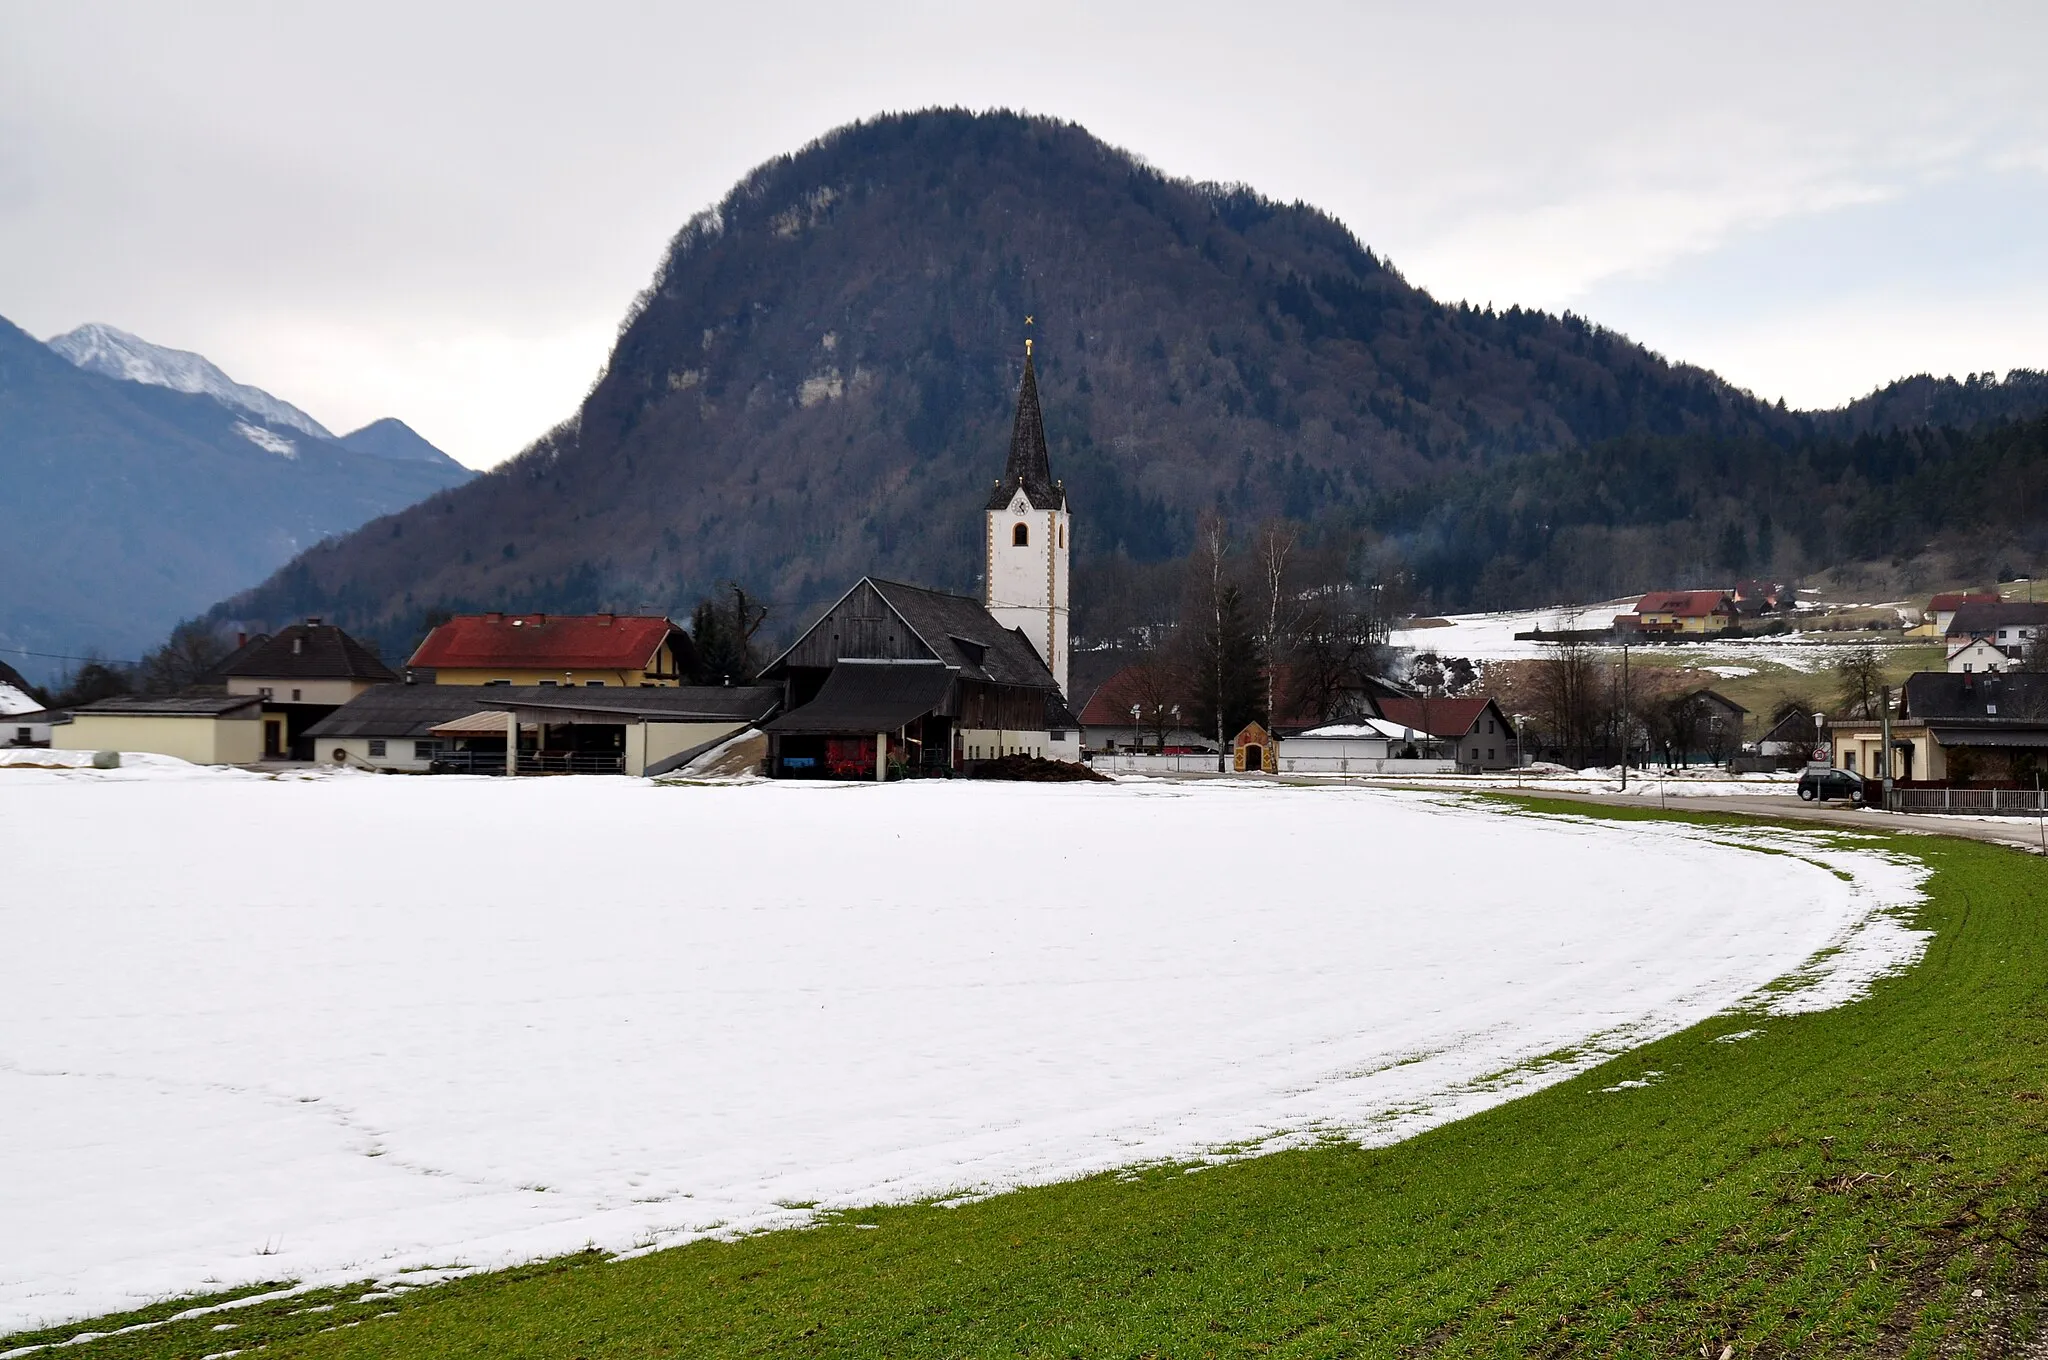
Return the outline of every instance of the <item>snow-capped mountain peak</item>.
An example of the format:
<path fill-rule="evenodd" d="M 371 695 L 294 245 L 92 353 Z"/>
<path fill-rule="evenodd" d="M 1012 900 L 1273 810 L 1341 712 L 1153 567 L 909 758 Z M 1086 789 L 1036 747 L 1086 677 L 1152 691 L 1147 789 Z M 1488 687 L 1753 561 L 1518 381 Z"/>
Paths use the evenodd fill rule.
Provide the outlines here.
<path fill-rule="evenodd" d="M 114 378 L 211 396 L 223 404 L 254 415 L 273 425 L 287 426 L 324 440 L 336 437 L 309 414 L 259 388 L 236 382 L 200 354 L 159 346 L 103 323 L 90 323 L 48 340 L 50 347 L 77 367 Z"/>

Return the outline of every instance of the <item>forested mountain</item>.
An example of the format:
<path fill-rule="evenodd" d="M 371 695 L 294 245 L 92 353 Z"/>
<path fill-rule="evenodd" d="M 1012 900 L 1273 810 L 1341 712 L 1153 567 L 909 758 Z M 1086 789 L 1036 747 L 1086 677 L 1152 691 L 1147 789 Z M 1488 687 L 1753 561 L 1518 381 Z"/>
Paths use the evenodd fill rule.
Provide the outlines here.
<path fill-rule="evenodd" d="M 201 394 L 80 369 L 34 338 L 0 319 L 0 654 L 32 677 L 47 677 L 90 649 L 118 659 L 138 657 L 179 621 L 271 572 L 313 543 L 468 479 L 467 470 L 363 454 Z"/>
<path fill-rule="evenodd" d="M 2016 368 L 2002 378 L 1990 373 L 1968 375 L 1964 380 L 1923 374 L 1897 380 L 1837 411 L 1816 413 L 1814 426 L 1823 433 L 1852 436 L 1876 430 L 1930 426 L 1964 429 L 2001 420 L 2023 420 L 2048 409 L 2048 373 Z"/>
<path fill-rule="evenodd" d="M 1571 458 L 1628 464 L 1630 449 L 1790 449 L 1815 437 L 1816 423 L 1576 317 L 1439 305 L 1325 213 L 1235 187 L 1174 182 L 1069 123 L 935 110 L 854 124 L 760 168 L 683 229 L 624 323 L 606 371 L 579 410 L 517 459 L 465 487 L 308 552 L 261 588 L 224 604 L 216 615 L 270 621 L 317 611 L 402 649 L 434 608 L 685 607 L 729 577 L 773 598 L 783 619 L 804 614 L 865 571 L 962 589 L 976 585 L 980 503 L 1000 467 L 1030 317 L 1053 463 L 1075 506 L 1077 624 L 1108 617 L 1089 593 L 1110 560 L 1160 561 L 1186 552 L 1199 514 L 1218 510 L 1238 526 L 1281 515 L 1370 551 L 1432 604 L 1511 603 L 1571 578 L 1557 552 L 1611 533 L 1643 537 L 1629 570 L 1654 574 L 1712 554 L 1726 525 L 1643 520 L 1681 503 L 1550 481 L 1575 475 Z M 1749 519 L 1752 488 L 1707 477 L 1684 513 Z M 1571 543 L 1547 519 L 1528 522 L 1519 499 L 1593 506 Z"/>
<path fill-rule="evenodd" d="M 1272 203 L 1247 190 L 1173 182 L 1071 125 L 1003 114 L 928 112 L 856 124 L 760 169 L 683 229 L 625 325 L 606 372 L 579 412 L 518 459 L 458 492 L 313 552 L 232 609 L 262 617 L 326 611 L 367 632 L 408 633 L 430 607 L 502 604 L 530 609 L 680 603 L 733 576 L 800 610 L 865 571 L 962 588 L 975 584 L 980 502 L 1000 469 L 1028 317 L 1032 318 L 1054 466 L 1074 498 L 1080 559 L 1121 551 L 1144 560 L 1183 553 L 1200 511 L 1322 519 L 1359 511 L 1380 496 L 1474 473 L 1496 461 L 1640 430 L 1739 436 L 1797 429 L 1797 419 L 1575 318 L 1439 306 L 1320 211 Z"/>

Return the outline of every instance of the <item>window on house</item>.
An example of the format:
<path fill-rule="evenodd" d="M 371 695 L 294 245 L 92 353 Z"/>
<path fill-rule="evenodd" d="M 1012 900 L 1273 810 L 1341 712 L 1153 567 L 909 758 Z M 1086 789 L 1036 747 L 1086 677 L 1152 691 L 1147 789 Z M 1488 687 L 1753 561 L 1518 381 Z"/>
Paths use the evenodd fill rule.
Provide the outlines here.
<path fill-rule="evenodd" d="M 558 682 L 552 679 L 544 679 L 537 682 L 540 687 L 558 687 Z"/>
<path fill-rule="evenodd" d="M 382 758 L 386 756 L 387 750 L 387 742 L 383 739 L 370 739 L 367 744 L 369 757 Z"/>
<path fill-rule="evenodd" d="M 587 680 L 585 683 L 586 687 L 605 687 L 605 682 L 601 680 Z"/>
<path fill-rule="evenodd" d="M 509 686 L 513 683 L 508 679 L 495 679 L 487 682 L 487 686 Z"/>
<path fill-rule="evenodd" d="M 1013 528 L 1012 540 L 1013 546 L 1022 547 L 1029 546 L 1029 529 L 1025 523 L 1019 522 Z"/>
<path fill-rule="evenodd" d="M 302 690 L 295 687 L 292 691 L 292 698 L 294 702 L 300 701 L 302 696 Z"/>
<path fill-rule="evenodd" d="M 1496 759 L 1495 752 L 1497 748 L 1487 748 L 1486 757 L 1487 761 L 1492 761 Z"/>
<path fill-rule="evenodd" d="M 28 744 L 32 739 L 32 729 L 25 726 L 16 728 L 16 741 L 21 744 Z"/>
<path fill-rule="evenodd" d="M 274 692 L 272 687 L 259 687 L 259 697 L 267 700 L 274 697 Z"/>
<path fill-rule="evenodd" d="M 435 740 L 416 740 L 413 744 L 413 751 L 415 759 L 426 760 L 437 758 L 440 753 L 440 743 Z"/>
<path fill-rule="evenodd" d="M 1858 768 L 1857 763 L 1857 753 L 1853 750 L 1849 750 L 1844 753 L 1844 767 L 1848 770 L 1853 772 Z"/>

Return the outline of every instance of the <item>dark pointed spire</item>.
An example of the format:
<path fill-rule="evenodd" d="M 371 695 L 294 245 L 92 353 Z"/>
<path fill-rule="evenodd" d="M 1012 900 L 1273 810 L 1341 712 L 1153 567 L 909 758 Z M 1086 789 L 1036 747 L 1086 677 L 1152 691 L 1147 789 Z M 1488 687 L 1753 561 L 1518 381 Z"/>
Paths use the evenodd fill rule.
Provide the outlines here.
<path fill-rule="evenodd" d="M 998 510 L 1009 505 L 1020 487 L 1033 508 L 1043 510 L 1061 508 L 1064 504 L 1064 490 L 1052 480 L 1030 343 L 1027 339 L 1025 364 L 1019 392 L 1013 433 L 1004 474 L 990 497 L 987 509 Z"/>

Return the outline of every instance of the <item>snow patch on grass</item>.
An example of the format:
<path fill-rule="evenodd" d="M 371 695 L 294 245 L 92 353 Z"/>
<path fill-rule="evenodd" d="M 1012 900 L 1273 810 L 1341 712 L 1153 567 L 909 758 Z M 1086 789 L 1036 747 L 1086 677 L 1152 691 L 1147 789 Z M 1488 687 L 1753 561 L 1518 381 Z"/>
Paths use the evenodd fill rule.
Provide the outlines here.
<path fill-rule="evenodd" d="M 1226 1160 L 1334 1138 L 1384 1144 L 1493 1105 L 1769 993 L 1769 1005 L 1836 1004 L 1904 962 L 1921 937 L 1869 927 L 1919 881 L 1881 853 L 1826 836 L 1512 813 L 1441 795 L 1229 781 L 1046 786 L 983 784 L 668 786 L 623 779 L 306 778 L 150 767 L 0 774 L 0 822 L 38 852 L 14 864 L 0 907 L 0 1140 L 15 1167 L 0 1244 L 0 1330 L 108 1311 L 222 1282 L 405 1283 L 583 1249 L 633 1254 L 701 1237 L 800 1225 L 877 1202 L 947 1201 L 1133 1166 Z"/>

